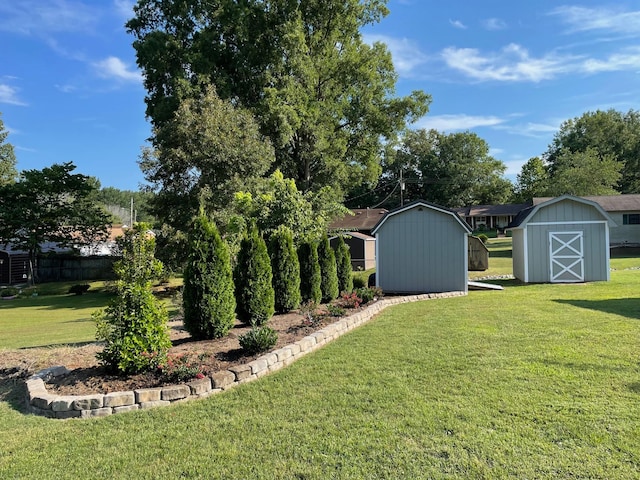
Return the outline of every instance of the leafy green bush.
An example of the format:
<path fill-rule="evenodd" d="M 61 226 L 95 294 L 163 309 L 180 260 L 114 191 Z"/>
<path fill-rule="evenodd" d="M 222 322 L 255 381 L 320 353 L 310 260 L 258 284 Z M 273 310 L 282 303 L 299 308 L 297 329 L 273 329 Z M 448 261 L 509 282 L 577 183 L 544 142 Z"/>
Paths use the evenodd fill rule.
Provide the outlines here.
<path fill-rule="evenodd" d="M 382 296 L 382 290 L 377 287 L 365 287 L 356 289 L 357 296 L 362 299 L 362 304 L 368 303 Z"/>
<path fill-rule="evenodd" d="M 13 287 L 6 287 L 1 289 L 0 290 L 0 297 L 5 298 L 13 297 L 19 295 L 20 292 L 17 288 Z"/>
<path fill-rule="evenodd" d="M 482 242 L 484 244 L 486 244 L 487 243 L 489 238 L 486 234 L 482 233 L 477 236 Z"/>
<path fill-rule="evenodd" d="M 330 246 L 327 236 L 325 235 L 321 240 L 318 246 L 318 255 L 321 274 L 321 284 L 322 302 L 327 303 L 337 298 L 339 294 L 337 270 L 335 255 Z"/>
<path fill-rule="evenodd" d="M 187 264 L 184 273 L 184 284 L 182 296 L 185 329 L 196 339 L 208 339 L 219 338 L 227 334 L 234 324 L 236 304 L 234 292 L 234 285 L 229 252 L 227 246 L 220 236 L 214 223 L 201 214 L 194 222 L 189 235 L 189 250 Z"/>
<path fill-rule="evenodd" d="M 125 374 L 131 374 L 153 369 L 162 364 L 171 345 L 167 326 L 168 314 L 165 308 L 153 294 L 151 280 L 158 277 L 162 271 L 162 265 L 154 256 L 155 242 L 153 236 L 148 233 L 148 225 L 140 224 L 128 230 L 118 243 L 123 258 L 114 264 L 114 270 L 118 279 L 116 283 L 117 295 L 105 310 L 97 311 L 92 314 L 97 326 L 96 339 L 105 342 L 104 349 L 96 355 L 101 364 L 113 371 Z"/>
<path fill-rule="evenodd" d="M 322 292 L 320 287 L 321 283 L 321 275 L 318 257 L 317 247 L 314 241 L 305 241 L 298 247 L 298 257 L 300 265 L 300 285 L 301 297 L 303 302 L 312 302 L 319 303 L 322 298 Z"/>
<path fill-rule="evenodd" d="M 344 316 L 345 312 L 344 308 L 338 305 L 332 304 L 328 304 L 327 307 L 327 312 L 329 316 L 336 317 L 340 317 Z"/>
<path fill-rule="evenodd" d="M 349 246 L 344 241 L 343 236 L 338 236 L 335 252 L 339 292 L 350 292 L 354 289 L 353 282 L 353 276 L 350 251 Z"/>
<path fill-rule="evenodd" d="M 259 234 L 256 227 L 252 226 L 241 242 L 234 276 L 236 289 L 236 297 L 238 317 L 245 322 L 254 325 L 262 325 L 268 321 L 275 312 L 275 296 L 272 281 L 272 272 L 271 265 L 265 242 Z"/>
<path fill-rule="evenodd" d="M 291 311 L 299 306 L 301 302 L 300 283 L 300 266 L 293 242 L 293 235 L 290 229 L 284 226 L 280 226 L 272 235 L 269 243 L 273 280 L 272 280 L 275 298 L 275 310 L 282 313 Z"/>
<path fill-rule="evenodd" d="M 257 326 L 253 325 L 251 330 L 245 334 L 239 336 L 239 342 L 242 349 L 249 355 L 266 351 L 275 346 L 278 338 L 277 332 L 273 329 L 265 325 L 261 326 Z"/>
<path fill-rule="evenodd" d="M 353 287 L 354 289 L 366 287 L 366 282 L 363 277 L 358 276 L 354 276 L 353 279 Z"/>

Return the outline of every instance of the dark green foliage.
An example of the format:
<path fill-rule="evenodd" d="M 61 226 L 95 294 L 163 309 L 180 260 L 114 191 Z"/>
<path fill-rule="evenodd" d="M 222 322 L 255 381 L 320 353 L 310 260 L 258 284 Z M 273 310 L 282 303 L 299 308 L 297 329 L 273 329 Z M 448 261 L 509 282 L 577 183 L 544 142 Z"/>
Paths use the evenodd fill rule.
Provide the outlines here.
<path fill-rule="evenodd" d="M 362 299 L 362 303 L 363 305 L 370 302 L 375 299 L 382 297 L 382 290 L 377 287 L 364 287 L 362 288 L 358 288 L 355 293 Z"/>
<path fill-rule="evenodd" d="M 234 276 L 236 289 L 237 311 L 239 318 L 245 322 L 254 325 L 261 325 L 270 319 L 275 310 L 275 298 L 272 282 L 272 273 L 271 264 L 265 243 L 254 225 L 241 242 Z"/>
<path fill-rule="evenodd" d="M 73 285 L 69 288 L 68 293 L 77 295 L 81 295 L 85 293 L 90 289 L 90 285 L 86 284 L 77 284 Z"/>
<path fill-rule="evenodd" d="M 305 241 L 298 247 L 298 257 L 300 265 L 300 289 L 303 302 L 311 302 L 320 303 L 322 298 L 321 283 L 321 273 L 318 258 L 318 253 L 316 244 L 312 241 Z"/>
<path fill-rule="evenodd" d="M 355 289 L 359 288 L 366 287 L 366 283 L 364 279 L 360 276 L 355 276 L 357 277 L 353 277 L 353 288 Z"/>
<path fill-rule="evenodd" d="M 184 274 L 183 304 L 184 310 L 184 326 L 194 338 L 203 339 L 219 338 L 227 334 L 234 324 L 236 303 L 234 293 L 234 285 L 229 253 L 227 246 L 221 238 L 214 223 L 210 222 L 204 215 L 200 215 L 193 224 L 189 239 L 189 255 Z"/>
<path fill-rule="evenodd" d="M 335 254 L 331 248 L 326 234 L 321 240 L 318 246 L 318 255 L 321 274 L 321 282 L 322 302 L 327 303 L 338 297 L 339 293 L 337 270 Z"/>
<path fill-rule="evenodd" d="M 484 244 L 486 244 L 488 241 L 488 236 L 486 234 L 482 233 L 483 234 L 479 234 L 478 237 L 482 242 Z"/>
<path fill-rule="evenodd" d="M 272 282 L 274 290 L 275 300 L 275 311 L 284 313 L 292 310 L 298 307 L 301 301 L 300 286 L 300 266 L 293 242 L 293 234 L 289 228 L 282 226 L 275 231 L 270 240 L 269 247 L 271 259 L 272 273 L 273 277 Z"/>
<path fill-rule="evenodd" d="M 124 238 L 118 242 L 123 258 L 114 265 L 114 270 L 118 278 L 116 285 L 117 295 L 106 309 L 93 314 L 97 327 L 96 339 L 106 342 L 103 351 L 96 354 L 99 361 L 109 369 L 118 373 L 129 374 L 150 370 L 163 363 L 171 344 L 167 327 L 168 315 L 166 308 L 153 296 L 151 280 L 158 277 L 162 270 L 162 264 L 154 258 L 155 240 L 148 232 L 148 225 L 140 224 L 126 232 Z"/>
<path fill-rule="evenodd" d="M 349 246 L 344 241 L 343 236 L 338 236 L 337 243 L 335 250 L 335 255 L 337 271 L 339 292 L 345 292 L 350 293 L 353 289 L 353 277 L 350 252 Z"/>
<path fill-rule="evenodd" d="M 239 337 L 239 342 L 241 347 L 245 353 L 250 355 L 266 351 L 272 348 L 276 344 L 278 336 L 275 330 L 265 325 L 258 327 L 254 326 L 249 332 Z"/>

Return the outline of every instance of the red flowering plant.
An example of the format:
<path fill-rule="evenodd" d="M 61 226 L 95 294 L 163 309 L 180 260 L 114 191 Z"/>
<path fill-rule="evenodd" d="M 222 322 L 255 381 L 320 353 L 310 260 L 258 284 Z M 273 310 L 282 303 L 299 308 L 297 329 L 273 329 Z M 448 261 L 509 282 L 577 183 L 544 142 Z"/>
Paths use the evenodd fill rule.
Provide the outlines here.
<path fill-rule="evenodd" d="M 204 353 L 196 357 L 192 354 L 184 353 L 180 354 L 168 355 L 166 361 L 158 367 L 163 377 L 170 382 L 182 382 L 187 380 L 204 378 L 204 372 L 201 363 L 204 357 Z"/>
<path fill-rule="evenodd" d="M 356 292 L 348 293 L 343 292 L 341 297 L 339 301 L 340 306 L 344 308 L 352 308 L 354 309 L 359 307 L 363 303 L 361 299 Z"/>

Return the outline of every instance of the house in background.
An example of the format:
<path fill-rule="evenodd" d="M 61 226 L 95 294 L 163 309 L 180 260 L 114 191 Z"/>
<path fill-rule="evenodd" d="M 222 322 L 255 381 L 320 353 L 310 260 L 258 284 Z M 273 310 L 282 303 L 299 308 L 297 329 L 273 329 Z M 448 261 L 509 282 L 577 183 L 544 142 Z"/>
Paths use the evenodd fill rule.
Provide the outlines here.
<path fill-rule="evenodd" d="M 422 201 L 415 201 L 385 214 L 371 232 L 376 236 L 376 285 L 387 293 L 432 293 L 452 291 L 468 292 L 468 277 L 467 273 L 468 259 L 468 235 L 472 231 L 456 212 Z"/>
<path fill-rule="evenodd" d="M 550 199 L 521 211 L 508 228 L 512 231 L 513 244 L 512 251 L 513 275 L 525 283 L 555 283 L 597 281 L 605 281 L 610 279 L 609 260 L 610 256 L 609 241 L 609 228 L 615 226 L 615 222 L 598 203 L 584 198 L 565 195 Z"/>
<path fill-rule="evenodd" d="M 623 194 L 619 195 L 595 196 L 585 196 L 581 198 L 597 203 L 603 210 L 607 212 L 612 219 L 617 224 L 617 228 L 611 230 L 609 242 L 612 248 L 633 247 L 640 248 L 640 194 Z M 534 206 L 551 200 L 551 197 L 541 197 L 532 199 Z"/>
<path fill-rule="evenodd" d="M 350 249 L 353 270 L 364 270 L 375 268 L 376 256 L 375 238 L 371 234 L 372 230 L 379 221 L 389 210 L 381 209 L 365 208 L 367 209 L 354 209 L 350 211 L 354 214 L 336 218 L 328 227 L 330 232 L 339 232 L 345 234 L 344 239 Z M 333 248 L 335 248 L 335 235 L 330 240 Z"/>
<path fill-rule="evenodd" d="M 494 229 L 503 230 L 510 224 L 520 211 L 530 206 L 530 203 L 522 204 L 486 205 L 470 206 L 452 209 L 466 221 L 474 231 L 483 229 L 490 230 Z"/>

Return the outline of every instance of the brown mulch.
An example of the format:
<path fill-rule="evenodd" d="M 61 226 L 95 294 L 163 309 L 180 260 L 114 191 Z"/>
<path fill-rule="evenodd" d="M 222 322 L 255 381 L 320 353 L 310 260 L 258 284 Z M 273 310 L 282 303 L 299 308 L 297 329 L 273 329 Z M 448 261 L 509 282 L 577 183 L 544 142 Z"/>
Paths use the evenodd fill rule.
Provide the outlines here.
<path fill-rule="evenodd" d="M 3 385 L 15 385 L 18 380 L 22 380 L 42 369 L 61 364 L 72 371 L 68 374 L 57 378 L 46 386 L 51 393 L 63 395 L 80 395 L 98 393 L 106 393 L 156 387 L 177 382 L 170 382 L 158 371 L 124 377 L 110 374 L 97 362 L 96 355 L 103 347 L 96 343 L 74 346 L 50 347 L 0 351 L 0 397 Z M 174 318 L 169 324 L 171 338 L 173 346 L 170 350 L 170 356 L 185 355 L 197 360 L 203 374 L 206 375 L 249 362 L 263 354 L 249 356 L 244 354 L 240 347 L 239 336 L 247 332 L 250 327 L 238 322 L 226 337 L 214 340 L 194 341 L 183 327 L 181 319 Z M 339 319 L 325 315 L 315 325 L 308 325 L 303 322 L 303 316 L 297 313 L 274 315 L 267 324 L 278 333 L 278 340 L 274 350 L 292 343 Z"/>

